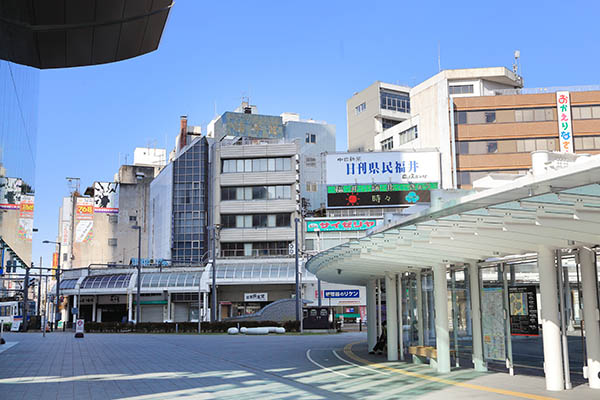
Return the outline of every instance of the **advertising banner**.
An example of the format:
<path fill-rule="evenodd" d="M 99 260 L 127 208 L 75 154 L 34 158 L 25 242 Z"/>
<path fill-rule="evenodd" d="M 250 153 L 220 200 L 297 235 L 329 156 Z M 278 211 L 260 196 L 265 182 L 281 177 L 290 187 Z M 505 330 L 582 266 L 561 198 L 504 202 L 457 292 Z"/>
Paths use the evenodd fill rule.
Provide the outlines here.
<path fill-rule="evenodd" d="M 556 93 L 559 139 L 559 152 L 574 153 L 573 144 L 571 110 L 570 93 L 567 91 L 557 91 Z"/>
<path fill-rule="evenodd" d="M 93 236 L 93 221 L 94 199 L 90 198 L 84 198 L 78 197 L 76 202 L 75 217 L 76 221 L 75 234 L 75 242 L 78 243 L 88 242 L 92 240 Z"/>
<path fill-rule="evenodd" d="M 440 156 L 438 152 L 374 152 L 367 153 L 327 154 L 326 159 L 326 177 L 327 185 L 360 184 L 387 183 L 409 183 L 440 182 Z"/>
<path fill-rule="evenodd" d="M 539 336 L 538 315 L 536 293 L 536 285 L 529 285 L 531 286 L 511 287 L 509 289 L 510 316 L 511 334 L 515 335 L 534 336 Z"/>
<path fill-rule="evenodd" d="M 22 191 L 22 179 L 16 178 L 0 177 L 0 209 L 11 210 L 19 210 L 21 201 Z"/>
<path fill-rule="evenodd" d="M 306 232 L 333 231 L 360 231 L 370 229 L 376 225 L 376 219 L 357 219 L 353 220 L 340 220 L 318 221 L 306 221 Z"/>
<path fill-rule="evenodd" d="M 356 289 L 351 289 L 347 290 L 325 290 L 324 293 L 324 298 L 359 298 L 360 296 L 360 290 Z"/>
<path fill-rule="evenodd" d="M 506 357 L 505 334 L 504 313 L 503 292 L 503 288 L 483 288 L 481 295 L 483 341 L 484 353 L 484 358 L 487 359 L 504 361 Z"/>
<path fill-rule="evenodd" d="M 33 228 L 34 206 L 34 196 L 30 195 L 21 195 L 21 201 L 19 210 L 19 218 L 17 236 L 19 239 L 31 242 L 33 237 Z"/>
<path fill-rule="evenodd" d="M 112 182 L 94 182 L 94 212 L 99 213 L 114 214 L 118 214 L 118 183 Z"/>
<path fill-rule="evenodd" d="M 343 193 L 327 194 L 327 206 L 330 208 L 343 207 L 341 208 L 356 207 L 386 207 L 402 205 L 410 205 L 425 202 L 430 202 L 431 194 L 430 190 L 413 190 L 409 191 L 394 191 L 378 192 L 356 193 Z"/>

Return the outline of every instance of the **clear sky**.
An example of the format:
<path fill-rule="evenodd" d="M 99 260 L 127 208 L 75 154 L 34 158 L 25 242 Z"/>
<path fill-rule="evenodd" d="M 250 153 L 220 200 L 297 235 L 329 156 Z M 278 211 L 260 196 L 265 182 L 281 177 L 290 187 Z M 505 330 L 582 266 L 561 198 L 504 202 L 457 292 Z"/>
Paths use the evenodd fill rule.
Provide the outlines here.
<path fill-rule="evenodd" d="M 158 50 L 148 55 L 109 65 L 41 71 L 37 163 L 35 225 L 40 231 L 34 235 L 33 258 L 36 263 L 42 255 L 47 266 L 51 260 L 52 246 L 39 243 L 45 239 L 56 240 L 58 212 L 62 196 L 68 195 L 66 176 L 81 178 L 82 192 L 96 180 L 112 180 L 120 164 L 133 161 L 133 148 L 148 145 L 171 149 L 178 130 L 180 115 L 188 115 L 189 124 L 205 126 L 216 114 L 233 110 L 246 95 L 262 114 L 278 115 L 283 112 L 297 112 L 304 118 L 324 120 L 337 126 L 337 150 L 346 150 L 346 100 L 375 81 L 415 85 L 438 72 L 438 45 L 442 69 L 497 66 L 511 67 L 514 49 L 521 50 L 522 73 L 526 87 L 599 84 L 600 3 L 593 1 L 371 1 L 257 1 L 253 2 L 178 0 L 172 10 Z"/>

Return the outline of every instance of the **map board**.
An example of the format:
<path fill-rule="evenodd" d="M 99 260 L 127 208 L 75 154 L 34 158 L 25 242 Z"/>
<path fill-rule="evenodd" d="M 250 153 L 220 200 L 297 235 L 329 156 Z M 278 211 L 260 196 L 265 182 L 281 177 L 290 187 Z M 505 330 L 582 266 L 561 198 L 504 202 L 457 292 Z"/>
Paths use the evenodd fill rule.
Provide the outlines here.
<path fill-rule="evenodd" d="M 482 322 L 484 359 L 499 360 L 504 361 L 506 358 L 505 335 L 504 309 L 503 300 L 503 289 L 499 287 L 483 288 L 481 294 L 482 312 Z"/>
<path fill-rule="evenodd" d="M 516 335 L 539 336 L 537 303 L 536 296 L 536 286 L 532 285 L 531 286 L 509 287 L 510 316 L 511 334 Z"/>

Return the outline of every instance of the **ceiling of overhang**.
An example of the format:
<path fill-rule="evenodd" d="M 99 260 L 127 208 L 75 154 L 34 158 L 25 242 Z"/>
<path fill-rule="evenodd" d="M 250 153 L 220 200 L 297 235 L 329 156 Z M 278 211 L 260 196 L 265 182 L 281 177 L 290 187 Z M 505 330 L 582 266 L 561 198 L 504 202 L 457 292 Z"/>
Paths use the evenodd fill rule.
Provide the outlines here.
<path fill-rule="evenodd" d="M 114 62 L 134 57 L 157 50 L 173 0 L 0 0 L 0 58 L 9 61 L 42 69 L 93 65 Z"/>
<path fill-rule="evenodd" d="M 550 173 L 541 177 L 530 177 L 503 187 L 478 193 L 411 216 L 393 226 L 356 241 L 344 244 L 319 254 L 311 259 L 307 265 L 308 270 L 324 281 L 364 285 L 369 278 L 383 277 L 386 272 L 394 273 L 425 268 L 438 264 L 450 264 L 473 263 L 487 259 L 536 252 L 539 246 L 548 246 L 554 248 L 569 248 L 585 245 L 600 244 L 600 156 L 586 163 Z"/>

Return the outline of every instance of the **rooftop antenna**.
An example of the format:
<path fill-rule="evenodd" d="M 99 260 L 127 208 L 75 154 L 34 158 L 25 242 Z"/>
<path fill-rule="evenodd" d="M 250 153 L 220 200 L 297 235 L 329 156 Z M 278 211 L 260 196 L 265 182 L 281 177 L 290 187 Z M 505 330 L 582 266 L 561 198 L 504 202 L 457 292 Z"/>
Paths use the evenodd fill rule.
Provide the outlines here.
<path fill-rule="evenodd" d="M 512 66 L 513 73 L 517 74 L 515 75 L 520 75 L 520 65 L 519 61 L 520 57 L 520 52 L 519 50 L 515 50 L 514 53 L 514 62 Z"/>
<path fill-rule="evenodd" d="M 438 40 L 438 72 L 441 72 L 441 56 L 440 47 L 440 43 Z"/>
<path fill-rule="evenodd" d="M 70 195 L 72 195 L 75 193 L 79 194 L 80 190 L 80 178 L 74 177 L 66 177 L 67 183 L 68 181 L 68 186 Z"/>

